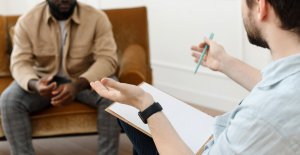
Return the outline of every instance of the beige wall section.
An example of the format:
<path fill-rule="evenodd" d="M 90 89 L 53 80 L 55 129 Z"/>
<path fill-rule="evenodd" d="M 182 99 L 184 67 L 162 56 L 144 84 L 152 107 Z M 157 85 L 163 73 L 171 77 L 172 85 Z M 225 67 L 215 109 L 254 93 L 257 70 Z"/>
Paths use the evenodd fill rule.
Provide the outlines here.
<path fill-rule="evenodd" d="M 190 45 L 198 43 L 211 32 L 215 32 L 215 39 L 223 45 L 229 53 L 242 60 L 258 68 L 265 66 L 270 60 L 269 52 L 253 46 L 248 43 L 243 27 L 240 11 L 240 0 L 79 0 L 92 5 L 97 8 L 117 8 L 121 7 L 148 6 L 149 20 L 150 42 L 151 57 L 154 79 L 154 85 L 179 99 L 192 103 L 224 111 L 228 111 L 231 109 L 249 93 L 246 90 L 236 84 L 222 74 L 213 72 L 201 67 L 198 74 L 194 76 L 193 71 L 195 66 L 190 55 Z M 27 11 L 37 3 L 44 0 L 0 0 L 0 14 L 19 14 Z"/>

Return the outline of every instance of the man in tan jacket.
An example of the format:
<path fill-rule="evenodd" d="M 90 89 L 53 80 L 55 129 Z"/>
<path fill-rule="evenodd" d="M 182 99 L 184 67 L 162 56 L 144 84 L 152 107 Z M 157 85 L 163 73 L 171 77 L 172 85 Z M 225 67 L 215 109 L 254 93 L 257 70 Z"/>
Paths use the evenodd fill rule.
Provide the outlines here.
<path fill-rule="evenodd" d="M 103 111 L 112 102 L 101 97 L 91 90 L 88 83 L 108 76 L 113 77 L 117 67 L 116 45 L 113 36 L 111 25 L 105 13 L 97 10 L 91 7 L 73 0 L 47 0 L 38 5 L 19 19 L 15 27 L 14 46 L 11 58 L 11 71 L 15 81 L 5 91 L 2 95 L 0 101 L 3 126 L 6 137 L 11 147 L 11 155 L 33 155 L 34 151 L 31 139 L 31 126 L 29 114 L 40 111 L 50 106 L 55 106 L 65 104 L 75 100 L 88 104 L 98 109 L 99 155 L 112 155 L 117 154 L 118 141 L 119 135 L 119 128 L 116 119 Z"/>

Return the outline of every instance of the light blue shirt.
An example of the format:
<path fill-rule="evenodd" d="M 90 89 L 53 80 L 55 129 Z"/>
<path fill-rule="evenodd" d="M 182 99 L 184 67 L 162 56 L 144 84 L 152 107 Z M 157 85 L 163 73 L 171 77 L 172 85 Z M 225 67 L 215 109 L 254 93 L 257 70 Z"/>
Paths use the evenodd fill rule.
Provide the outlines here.
<path fill-rule="evenodd" d="M 250 93 L 236 109 L 229 113 L 216 117 L 216 120 L 214 134 L 214 139 L 206 145 L 205 155 L 231 155 L 235 154 L 250 155 L 300 155 L 300 54 L 291 56 L 276 61 L 267 66 L 262 72 L 262 81 L 257 84 Z"/>

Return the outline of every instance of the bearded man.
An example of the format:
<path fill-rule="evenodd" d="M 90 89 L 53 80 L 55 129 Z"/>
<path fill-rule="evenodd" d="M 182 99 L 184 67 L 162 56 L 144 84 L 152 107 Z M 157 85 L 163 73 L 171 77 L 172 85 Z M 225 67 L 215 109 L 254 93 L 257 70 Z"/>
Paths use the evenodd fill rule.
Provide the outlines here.
<path fill-rule="evenodd" d="M 222 46 L 215 42 L 207 39 L 198 46 L 192 47 L 194 56 L 197 63 L 205 44 L 210 46 L 202 64 L 214 71 L 220 71 L 250 91 L 249 95 L 233 110 L 221 116 L 216 117 L 213 133 L 213 139 L 206 144 L 204 155 L 294 155 L 300 154 L 300 65 L 300 0 L 242 0 L 242 11 L 244 23 L 248 36 L 250 42 L 255 45 L 270 49 L 273 62 L 261 71 L 254 68 L 227 54 Z M 105 79 L 90 84 L 102 96 L 115 101 L 128 104 L 140 110 L 140 116 L 144 122 L 148 124 L 152 137 L 151 138 L 124 122 L 120 121 L 125 132 L 133 143 L 135 155 L 192 155 L 193 153 L 181 139 L 165 116 L 163 111 L 154 100 L 152 96 L 138 87 L 131 85 L 117 82 L 110 79 Z M 205 13 L 201 16 L 207 16 Z"/>

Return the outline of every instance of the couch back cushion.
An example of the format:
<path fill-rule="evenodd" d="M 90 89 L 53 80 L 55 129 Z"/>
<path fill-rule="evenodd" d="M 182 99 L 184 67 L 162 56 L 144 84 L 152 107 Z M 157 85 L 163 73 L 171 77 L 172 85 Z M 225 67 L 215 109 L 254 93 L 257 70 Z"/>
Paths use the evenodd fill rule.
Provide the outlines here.
<path fill-rule="evenodd" d="M 147 12 L 145 7 L 142 7 L 138 8 L 120 9 L 108 10 L 104 10 L 107 14 L 113 26 L 113 28 L 114 36 L 118 46 L 118 50 L 119 54 L 122 54 L 122 50 L 123 51 L 129 46 L 127 45 L 137 44 L 143 47 L 147 52 L 147 57 L 149 56 L 148 33 Z"/>
<path fill-rule="evenodd" d="M 150 62 L 148 31 L 147 9 L 144 7 L 137 7 L 139 8 L 118 9 L 104 10 L 107 14 L 112 24 L 113 28 L 114 36 L 117 43 L 118 49 L 118 56 L 120 60 L 120 63 L 125 62 L 130 62 L 125 59 L 129 58 L 122 55 L 133 55 L 125 52 L 131 52 L 131 50 L 126 50 L 132 46 L 136 47 L 136 45 L 140 46 L 144 51 L 143 54 L 145 59 L 141 60 L 132 59 L 131 61 L 143 61 L 143 64 L 141 64 L 146 73 L 145 73 L 142 81 L 149 82 L 151 85 L 152 81 L 152 76 Z M 137 80 L 135 79 L 129 80 L 131 81 L 126 80 L 121 82 L 131 82 Z M 135 63 L 127 63 L 127 65 L 133 66 Z M 137 53 L 137 56 L 130 58 L 134 58 L 138 57 L 139 53 Z M 121 65 L 121 67 L 126 67 Z M 130 78 L 124 77 L 128 79 Z"/>

